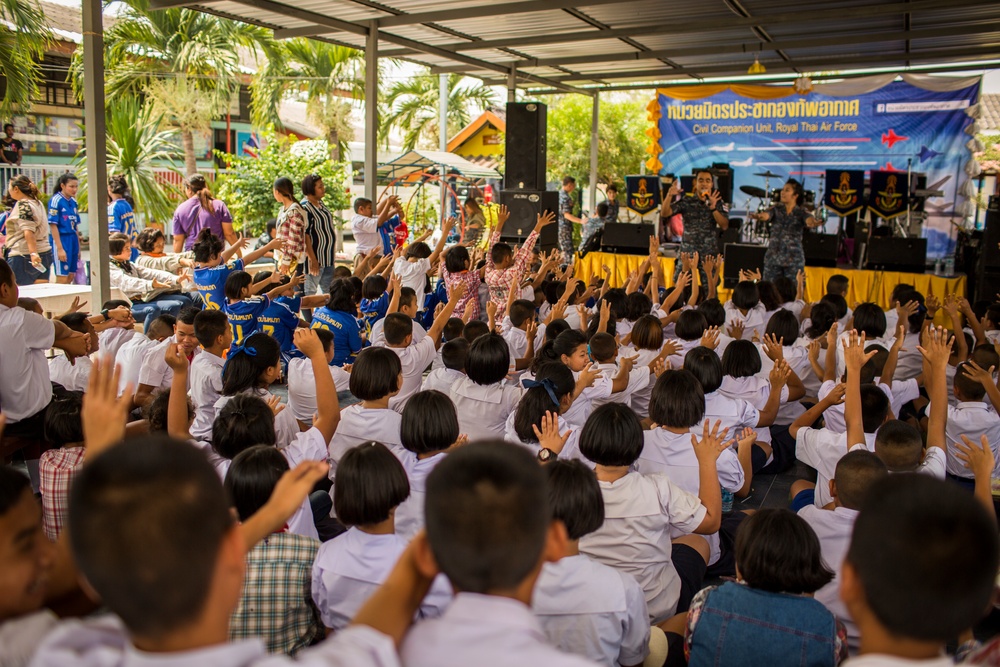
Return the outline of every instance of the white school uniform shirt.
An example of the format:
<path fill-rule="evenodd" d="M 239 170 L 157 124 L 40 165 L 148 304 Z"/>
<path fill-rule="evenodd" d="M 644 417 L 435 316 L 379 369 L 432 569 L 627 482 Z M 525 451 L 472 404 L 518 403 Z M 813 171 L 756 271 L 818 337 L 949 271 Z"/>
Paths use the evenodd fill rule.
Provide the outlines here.
<path fill-rule="evenodd" d="M 144 352 L 138 379 L 139 384 L 149 385 L 155 389 L 169 389 L 172 381 L 173 371 L 167 364 L 165 358 L 165 352 L 167 347 L 178 342 L 175 336 L 164 339 Z M 193 352 L 192 362 L 202 351 L 202 347 L 196 347 Z M 190 385 L 190 374 L 187 381 Z"/>
<path fill-rule="evenodd" d="M 189 396 L 195 408 L 195 419 L 191 428 L 191 435 L 198 440 L 210 441 L 212 436 L 212 427 L 217 413 L 215 405 L 220 400 L 223 385 L 222 374 L 225 361 L 220 357 L 212 353 L 206 352 L 194 358 L 190 366 L 189 375 Z"/>
<path fill-rule="evenodd" d="M 643 474 L 661 474 L 666 476 L 681 489 L 697 497 L 700 490 L 700 468 L 691 441 L 692 432 L 681 434 L 673 433 L 663 428 L 659 428 L 644 432 L 644 445 L 640 457 L 635 465 L 635 470 Z M 743 487 L 745 480 L 745 475 L 735 450 L 730 447 L 723 451 L 717 461 L 717 475 L 721 487 L 734 493 Z M 721 546 L 718 532 L 705 536 L 710 546 L 710 556 L 709 565 L 715 564 L 721 556 Z"/>
<path fill-rule="evenodd" d="M 802 382 L 805 388 L 805 395 L 809 397 L 815 397 L 818 393 L 820 382 L 813 372 L 809 361 L 807 348 L 793 344 L 782 346 L 783 357 Z M 775 425 L 789 425 L 805 412 L 805 409 L 798 400 L 794 401 L 787 401 L 785 396 L 782 401 L 775 421 Z M 763 350 L 763 345 L 758 343 L 757 346 L 761 361 L 761 370 L 756 376 L 769 382 L 769 376 L 774 364 Z M 782 394 L 786 396 L 787 391 Z"/>
<path fill-rule="evenodd" d="M 758 428 L 757 424 L 760 418 L 760 413 L 754 405 L 745 399 L 731 398 L 721 393 L 721 390 L 705 394 L 705 417 L 713 426 L 716 420 L 721 420 L 720 428 L 729 428 L 728 437 L 733 438 L 745 427 L 753 428 L 757 433 L 757 437 L 763 442 L 770 442 L 769 429 L 765 427 Z"/>
<path fill-rule="evenodd" d="M 436 390 L 448 395 L 452 386 L 465 376 L 464 372 L 444 367 L 433 369 L 424 380 L 421 387 L 421 391 Z"/>
<path fill-rule="evenodd" d="M 641 664 L 648 654 L 650 630 L 649 619 L 643 591 L 633 577 L 578 553 L 544 565 L 533 592 L 532 609 L 551 643 L 563 652 L 579 654 L 607 667 Z"/>
<path fill-rule="evenodd" d="M 283 449 L 289 445 L 301 431 L 298 423 L 287 407 L 276 415 L 274 419 L 274 425 L 276 437 L 275 446 L 279 449 Z M 248 390 L 241 393 L 256 395 L 266 402 L 273 399 L 274 395 L 265 389 L 256 388 Z M 224 406 L 233 399 L 233 396 L 220 396 L 215 405 L 215 419 L 219 417 Z"/>
<path fill-rule="evenodd" d="M 559 432 L 564 435 L 568 430 L 570 434 L 563 448 L 558 454 L 558 458 L 566 460 L 579 460 L 593 470 L 596 465 L 581 454 L 579 447 L 581 429 L 572 427 L 560 414 L 557 418 Z M 509 415 L 505 425 L 504 440 L 508 442 L 522 446 L 530 450 L 532 454 L 537 456 L 541 449 L 540 443 L 536 440 L 525 441 L 521 439 L 515 428 L 516 410 Z"/>
<path fill-rule="evenodd" d="M 508 667 L 512 665 L 556 667 L 594 667 L 597 663 L 582 657 L 562 652 L 550 644 L 537 617 L 526 604 L 510 598 L 461 592 L 456 594 L 451 604 L 440 618 L 419 622 L 407 633 L 400 649 L 400 656 L 404 667 Z"/>
<path fill-rule="evenodd" d="M 923 357 L 917 348 L 920 343 L 920 334 L 916 333 L 906 332 L 904 339 L 903 350 L 899 354 L 894 379 L 902 381 L 911 380 L 918 377 L 922 372 Z M 893 331 L 887 328 L 887 333 Z"/>
<path fill-rule="evenodd" d="M 833 511 L 822 509 L 814 505 L 808 505 L 799 510 L 798 515 L 807 522 L 816 534 L 820 544 L 822 558 L 827 567 L 834 572 L 834 578 L 815 593 L 814 598 L 820 602 L 845 625 L 849 644 L 854 650 L 859 646 L 860 633 L 839 596 L 840 580 L 843 562 L 850 545 L 852 532 L 859 511 L 837 506 Z"/>
<path fill-rule="evenodd" d="M 61 621 L 38 649 L 32 664 L 36 667 L 62 667 L 69 664 L 78 667 L 186 667 L 193 665 L 210 665 L 214 667 L 400 667 L 393 639 L 367 626 L 348 627 L 316 645 L 302 649 L 294 658 L 268 653 L 263 639 L 257 638 L 235 641 L 208 647 L 172 653 L 146 653 L 134 647 L 121 620 L 111 614 L 87 619 Z"/>
<path fill-rule="evenodd" d="M 918 474 L 925 474 L 943 480 L 946 476 L 946 455 L 944 450 L 939 447 L 930 447 L 924 450 L 923 458 L 919 465 L 912 471 L 905 471 Z M 868 449 L 865 445 L 857 444 L 852 447 L 849 451 L 859 451 L 863 448 Z M 891 473 L 904 471 L 888 471 Z"/>
<path fill-rule="evenodd" d="M 598 376 L 593 385 L 583 390 L 568 409 L 564 412 L 563 417 L 573 428 L 582 429 L 594 408 L 594 401 L 608 399 L 612 394 L 612 382 L 603 376 Z M 575 382 L 579 379 L 580 372 L 573 372 Z"/>
<path fill-rule="evenodd" d="M 55 337 L 55 328 L 53 323 L 42 316 L 19 307 L 9 308 L 0 304 L 0 386 L 0 396 L 8 423 L 12 424 L 38 413 L 50 403 L 52 395 L 48 364 L 45 357 L 45 351 L 52 347 Z"/>
<path fill-rule="evenodd" d="M 418 310 L 423 310 L 427 274 L 431 269 L 430 259 L 426 258 L 417 259 L 413 263 L 404 257 L 398 257 L 393 264 L 393 273 L 400 277 L 400 285 L 413 289 L 416 294 L 416 302 Z"/>
<path fill-rule="evenodd" d="M 103 356 L 114 359 L 123 345 L 134 338 L 138 332 L 133 328 L 126 328 L 115 327 L 98 332 L 99 346 L 99 353 Z"/>
<path fill-rule="evenodd" d="M 158 343 L 141 333 L 137 333 L 133 338 L 121 346 L 116 357 L 116 363 L 121 367 L 118 391 L 120 396 L 124 391 L 127 385 L 131 385 L 133 394 L 138 387 L 139 372 L 146 353 Z"/>
<path fill-rule="evenodd" d="M 344 533 L 322 544 L 313 563 L 311 595 L 325 626 L 339 632 L 347 626 L 366 601 L 385 580 L 406 548 L 408 541 L 394 534 L 376 535 L 367 533 L 354 526 Z M 437 579 L 421 604 L 417 616 L 433 618 L 439 616 L 450 602 L 451 592 L 441 579 Z"/>
<path fill-rule="evenodd" d="M 28 665 L 39 646 L 53 630 L 59 627 L 59 618 L 47 608 L 33 613 L 11 619 L 0 623 L 0 646 L 3 650 L 3 660 L 1 664 L 5 667 L 24 667 Z"/>
<path fill-rule="evenodd" d="M 596 408 L 606 403 L 619 403 L 630 405 L 632 396 L 637 392 L 649 387 L 651 375 L 648 365 L 635 365 L 629 373 L 627 386 L 623 391 L 611 394 L 606 398 L 595 398 L 592 402 L 593 407 Z M 619 371 L 618 363 L 609 363 L 607 364 L 598 364 L 603 378 L 612 383 Z"/>
<path fill-rule="evenodd" d="M 389 407 L 401 414 L 409 398 L 420 390 L 424 371 L 431 365 L 436 353 L 435 340 L 425 336 L 420 342 L 412 342 L 406 348 L 386 347 L 394 352 L 399 358 L 402 369 L 402 385 L 399 392 L 389 399 Z"/>
<path fill-rule="evenodd" d="M 616 335 L 621 339 L 630 334 L 634 326 L 634 322 L 629 320 L 622 319 L 616 321 Z"/>
<path fill-rule="evenodd" d="M 384 334 L 384 329 L 385 317 L 381 318 L 372 325 L 371 333 L 369 337 L 369 341 L 372 347 L 387 347 Z M 413 321 L 412 338 L 412 343 L 418 343 L 424 339 L 427 335 L 426 331 L 419 322 Z"/>
<path fill-rule="evenodd" d="M 806 304 L 803 300 L 796 300 L 781 304 L 780 308 L 787 310 L 793 313 L 798 320 L 802 320 L 801 314 Z"/>
<path fill-rule="evenodd" d="M 905 404 L 920 397 L 920 387 L 916 379 L 900 380 L 894 378 L 887 394 L 890 400 L 891 408 L 894 416 L 898 418 L 900 411 Z M 881 383 L 881 378 L 875 378 L 876 385 L 882 387 L 887 387 Z"/>
<path fill-rule="evenodd" d="M 393 410 L 384 408 L 366 408 L 359 402 L 343 409 L 336 431 L 329 445 L 330 478 L 333 479 L 337 463 L 349 449 L 368 441 L 380 442 L 391 449 L 402 447 L 400 439 L 401 415 Z"/>
<path fill-rule="evenodd" d="M 704 520 L 707 510 L 696 496 L 684 490 L 663 475 L 647 475 L 631 472 L 615 482 L 598 481 L 605 504 L 605 520 L 600 529 L 580 539 L 580 552 L 601 562 L 633 576 L 644 590 L 651 623 L 659 623 L 675 615 L 681 584 L 671 559 L 671 538 L 677 535 L 693 533 Z"/>
<path fill-rule="evenodd" d="M 846 365 L 843 346 L 845 340 L 847 340 L 852 330 L 845 330 L 842 325 L 838 330 L 840 331 L 837 342 L 837 368 L 836 377 L 843 377 L 846 370 Z M 879 345 L 889 350 L 895 341 L 894 332 L 887 329 L 886 334 L 879 338 L 867 339 L 865 342 L 866 349 L 873 345 Z M 894 377 L 904 379 L 897 371 Z M 825 357 L 822 352 L 820 357 Z M 914 352 L 915 348 L 916 343 L 914 343 Z M 920 356 L 919 351 L 916 355 Z M 902 361 L 902 355 L 899 360 Z"/>
<path fill-rule="evenodd" d="M 502 336 L 507 343 L 512 360 L 524 358 L 527 351 L 527 335 L 525 331 L 513 326 L 508 316 L 503 319 L 502 328 L 503 332 Z M 545 324 L 539 324 L 537 328 L 534 343 L 534 349 L 538 350 L 544 342 L 545 332 Z"/>
<path fill-rule="evenodd" d="M 685 340 L 674 338 L 673 340 L 680 348 L 677 353 L 667 357 L 671 369 L 675 370 L 682 369 L 685 355 L 691 350 L 700 346 L 701 342 L 700 338 L 693 340 Z"/>
<path fill-rule="evenodd" d="M 296 420 L 310 424 L 317 411 L 317 403 L 315 379 L 311 360 L 307 358 L 291 358 L 288 363 L 288 408 Z M 349 391 L 350 374 L 341 367 L 327 365 L 334 382 L 336 392 Z"/>
<path fill-rule="evenodd" d="M 458 416 L 460 431 L 468 436 L 469 441 L 488 439 L 503 439 L 506 421 L 509 415 L 514 412 L 524 392 L 521 387 L 501 382 L 485 386 L 477 384 L 465 375 L 450 387 L 449 395 L 455 406 Z"/>
<path fill-rule="evenodd" d="M 814 504 L 820 509 L 834 500 L 830 494 L 829 481 L 834 478 L 836 465 L 848 451 L 846 433 L 835 433 L 827 429 L 800 428 L 796 438 L 796 458 L 817 470 Z M 866 448 L 874 454 L 876 434 L 865 433 Z"/>
<path fill-rule="evenodd" d="M 356 213 L 351 220 L 351 227 L 356 244 L 355 255 L 364 255 L 374 249 L 378 250 L 377 255 L 382 255 L 383 245 L 381 237 L 378 231 L 379 223 L 377 217 L 367 217 Z"/>
<path fill-rule="evenodd" d="M 728 375 L 724 377 L 718 393 L 732 399 L 742 399 L 750 403 L 759 413 L 764 408 L 770 395 L 771 387 L 769 378 L 763 378 L 758 375 L 740 378 L 735 378 Z M 753 426 L 757 432 L 757 442 L 771 443 L 770 427 L 756 427 L 755 423 Z M 788 404 L 788 388 L 786 384 L 782 387 L 779 399 L 781 405 Z M 738 437 L 738 432 L 730 430 L 729 437 Z"/>
<path fill-rule="evenodd" d="M 839 434 L 846 433 L 845 403 L 840 403 L 842 404 L 829 406 L 823 413 L 825 426 L 826 429 Z M 821 400 L 831 393 L 838 383 L 834 381 L 824 381 L 821 386 L 818 395 L 818 399 Z M 875 385 L 889 398 L 890 405 L 894 404 L 894 396 L 892 390 L 886 385 L 879 383 Z M 894 410 L 893 414 L 899 416 Z"/>
<path fill-rule="evenodd" d="M 629 387 L 630 394 L 629 403 L 632 408 L 641 419 L 648 417 L 649 404 L 653 387 L 657 378 L 652 372 L 648 372 L 646 384 L 638 387 L 633 390 Z M 626 356 L 636 356 L 634 368 L 649 368 L 649 364 L 659 355 L 659 351 L 646 349 L 638 350 L 630 346 L 620 349 L 619 358 Z"/>
<path fill-rule="evenodd" d="M 744 328 L 742 338 L 744 340 L 751 340 L 756 330 L 760 336 L 764 336 L 765 326 L 765 316 L 766 310 L 763 304 L 759 303 L 748 311 L 745 315 L 729 300 L 723 305 L 726 313 L 726 321 L 723 330 L 728 330 L 729 326 L 738 321 L 743 323 Z"/>
<path fill-rule="evenodd" d="M 410 486 L 410 494 L 405 501 L 396 508 L 394 519 L 395 534 L 409 542 L 425 525 L 424 501 L 426 494 L 426 478 L 434 468 L 447 455 L 444 451 L 423 459 L 418 459 L 417 454 L 401 448 L 397 448 L 392 451 L 400 460 L 407 474 Z"/>
<path fill-rule="evenodd" d="M 997 461 L 1000 462 L 1000 417 L 985 403 L 981 401 L 959 402 L 955 408 L 949 406 L 946 425 L 947 473 L 953 475 L 973 480 L 974 475 L 956 456 L 957 451 L 956 444 L 962 442 L 961 436 L 965 435 L 977 446 L 980 441 L 980 436 L 986 435 Z M 925 414 L 930 414 L 932 406 L 928 403 Z M 999 466 L 994 469 L 995 477 L 997 470 Z"/>
<path fill-rule="evenodd" d="M 49 360 L 49 376 L 51 381 L 61 385 L 66 389 L 72 391 L 86 391 L 93 362 L 89 357 L 80 357 L 75 359 L 75 363 L 71 364 L 67 356 L 59 354 Z"/>

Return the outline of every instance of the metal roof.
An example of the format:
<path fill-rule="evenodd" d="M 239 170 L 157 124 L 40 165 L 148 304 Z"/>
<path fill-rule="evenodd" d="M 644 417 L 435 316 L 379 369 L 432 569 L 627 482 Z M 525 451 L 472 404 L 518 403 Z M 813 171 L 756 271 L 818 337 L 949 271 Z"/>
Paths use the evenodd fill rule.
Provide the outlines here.
<path fill-rule="evenodd" d="M 385 182 L 400 180 L 404 180 L 413 175 L 425 173 L 437 174 L 442 163 L 446 168 L 449 174 L 456 174 L 473 181 L 489 179 L 500 179 L 500 174 L 494 169 L 474 163 L 454 153 L 438 151 L 418 150 L 412 150 L 378 167 L 378 174 L 380 181 Z"/>
<path fill-rule="evenodd" d="M 1000 62 L 1000 3 L 995 0 L 856 0 L 791 2 L 780 0 L 150 0 L 151 9 L 184 6 L 274 28 L 277 38 L 308 36 L 362 48 L 370 27 L 379 30 L 379 56 L 405 59 L 430 66 L 434 72 L 461 72 L 493 84 L 505 84 L 512 67 L 518 71 L 518 85 L 548 90 L 615 89 L 639 81 L 651 84 L 694 83 L 702 79 L 745 76 L 756 54 L 770 76 L 867 68 L 899 68 L 941 65 L 940 69 L 954 69 L 957 62 L 985 64 Z"/>

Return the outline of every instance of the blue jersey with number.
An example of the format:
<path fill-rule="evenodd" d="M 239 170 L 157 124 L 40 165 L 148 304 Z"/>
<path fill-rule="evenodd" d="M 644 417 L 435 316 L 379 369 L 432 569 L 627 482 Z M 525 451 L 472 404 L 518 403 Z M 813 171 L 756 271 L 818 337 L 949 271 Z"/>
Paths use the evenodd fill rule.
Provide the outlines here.
<path fill-rule="evenodd" d="M 60 193 L 56 193 L 50 200 L 48 211 L 48 223 L 51 225 L 56 225 L 61 236 L 76 234 L 80 221 L 78 207 L 75 198 L 66 198 Z"/>
<path fill-rule="evenodd" d="M 300 320 L 298 314 L 301 308 L 301 297 L 287 297 L 283 296 L 273 300 L 267 308 L 257 317 L 258 330 L 269 335 L 279 342 L 282 352 L 291 353 L 295 350 L 293 342 L 294 331 L 298 327 Z"/>
<path fill-rule="evenodd" d="M 205 302 L 206 308 L 216 310 L 222 309 L 228 301 L 224 294 L 225 281 L 233 271 L 244 269 L 243 259 L 238 259 L 226 264 L 222 264 L 212 267 L 200 267 L 195 269 L 193 273 L 193 282 Z"/>
<path fill-rule="evenodd" d="M 252 296 L 237 302 L 225 304 L 223 311 L 227 314 L 233 333 L 233 346 L 241 345 L 247 337 L 258 331 L 258 317 L 272 304 L 267 296 Z"/>
<path fill-rule="evenodd" d="M 108 209 L 107 207 L 109 232 L 120 232 L 128 235 L 134 244 L 138 236 L 138 231 L 135 222 L 133 209 L 125 199 L 118 199 L 108 204 Z M 138 258 L 139 252 L 137 248 L 132 248 L 131 260 L 134 261 Z"/>
<path fill-rule="evenodd" d="M 363 320 L 366 333 L 370 336 L 371 330 L 375 323 L 386 316 L 390 300 L 388 292 L 384 292 L 378 299 L 362 299 L 359 308 L 362 320 Z"/>
<path fill-rule="evenodd" d="M 360 327 L 357 319 L 353 314 L 338 310 L 334 311 L 325 306 L 313 311 L 312 328 L 320 328 L 332 331 L 334 338 L 334 358 L 331 365 L 342 366 L 350 361 L 352 356 L 361 350 L 363 342 L 360 333 Z"/>

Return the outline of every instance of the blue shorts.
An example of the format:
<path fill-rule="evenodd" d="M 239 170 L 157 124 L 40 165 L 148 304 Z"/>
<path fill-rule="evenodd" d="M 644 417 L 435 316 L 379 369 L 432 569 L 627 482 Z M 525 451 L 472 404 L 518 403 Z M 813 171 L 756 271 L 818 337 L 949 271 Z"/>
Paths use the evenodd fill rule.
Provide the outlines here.
<path fill-rule="evenodd" d="M 789 508 L 794 512 L 798 513 L 798 511 L 807 506 L 815 504 L 815 488 L 812 488 L 801 491 L 793 497 Z"/>
<path fill-rule="evenodd" d="M 53 244 L 53 254 L 57 261 L 54 262 L 55 275 L 60 276 L 75 276 L 80 258 L 79 240 L 74 232 L 72 235 L 68 235 L 62 239 L 63 247 L 66 254 L 66 262 L 58 261 L 58 254 Z"/>

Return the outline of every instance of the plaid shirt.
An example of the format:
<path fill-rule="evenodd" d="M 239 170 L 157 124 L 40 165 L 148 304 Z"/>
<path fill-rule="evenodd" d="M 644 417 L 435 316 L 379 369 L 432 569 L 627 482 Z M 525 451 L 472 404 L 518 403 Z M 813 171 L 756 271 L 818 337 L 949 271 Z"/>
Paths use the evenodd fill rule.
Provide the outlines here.
<path fill-rule="evenodd" d="M 283 243 L 283 250 L 276 253 L 276 257 L 280 257 L 279 266 L 280 270 L 287 270 L 294 259 L 300 265 L 306 257 L 306 215 L 301 206 L 296 202 L 281 211 L 278 216 L 276 232 L 277 236 Z"/>
<path fill-rule="evenodd" d="M 73 478 L 82 467 L 85 450 L 82 446 L 48 450 L 42 454 L 39 462 L 40 490 L 42 497 L 43 523 L 44 532 L 50 540 L 55 541 L 65 524 L 68 516 L 68 497 L 70 484 Z"/>
<path fill-rule="evenodd" d="M 503 318 L 509 292 L 512 284 L 525 270 L 533 255 L 533 249 L 539 235 L 537 231 L 533 230 L 515 256 L 513 265 L 503 270 L 496 268 L 493 263 L 491 254 L 487 254 L 487 266 L 485 276 L 490 295 L 490 299 L 497 307 L 497 321 Z M 493 233 L 489 246 L 491 248 L 499 241 L 500 231 Z"/>
<path fill-rule="evenodd" d="M 462 317 L 467 303 L 472 300 L 474 306 L 471 318 L 473 320 L 479 319 L 481 312 L 479 301 L 479 289 L 481 282 L 479 271 L 474 269 L 459 273 L 449 273 L 447 269 L 443 269 L 443 277 L 449 293 L 457 283 L 465 283 L 466 287 L 466 294 L 457 302 L 454 312 L 454 317 Z"/>
<path fill-rule="evenodd" d="M 320 545 L 319 540 L 289 533 L 274 533 L 252 549 L 247 556 L 247 567 L 242 598 L 231 619 L 229 641 L 258 637 L 263 639 L 269 652 L 293 655 L 301 649 L 317 642 L 325 636 L 318 612 L 312 601 L 311 588 L 311 575 L 312 565 Z"/>

